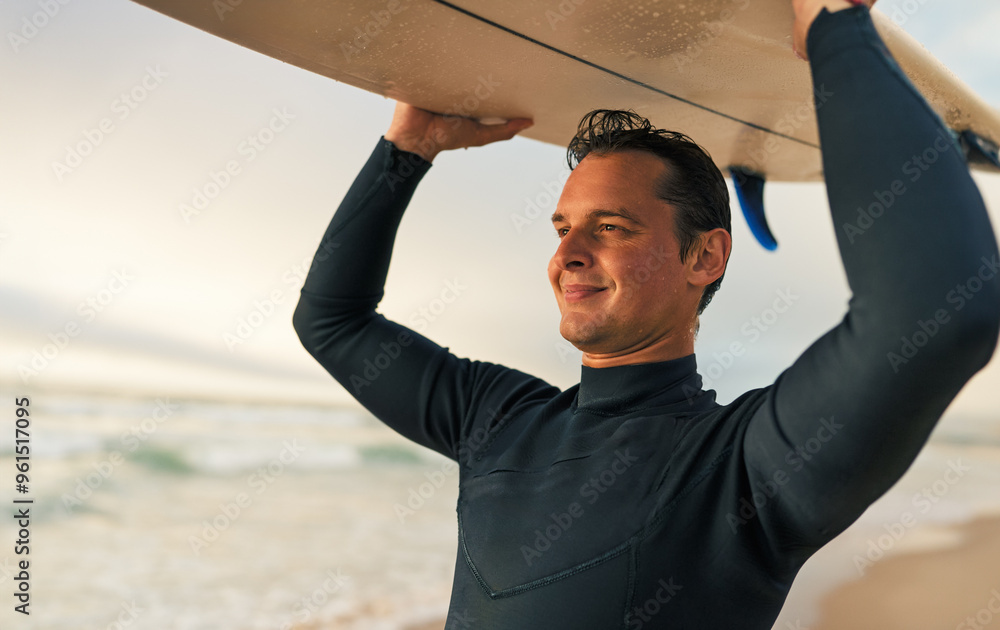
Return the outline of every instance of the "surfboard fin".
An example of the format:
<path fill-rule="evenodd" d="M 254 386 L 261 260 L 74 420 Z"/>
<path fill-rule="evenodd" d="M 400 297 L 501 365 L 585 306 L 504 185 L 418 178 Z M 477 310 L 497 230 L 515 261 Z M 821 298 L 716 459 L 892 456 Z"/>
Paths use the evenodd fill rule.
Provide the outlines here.
<path fill-rule="evenodd" d="M 730 173 L 742 211 L 752 233 L 757 240 L 765 249 L 773 251 L 777 248 L 777 243 L 769 227 L 764 213 L 763 200 L 764 176 L 743 167 L 729 167 Z"/>
<path fill-rule="evenodd" d="M 965 155 L 966 161 L 970 164 L 975 164 L 985 166 L 990 166 L 999 171 L 1000 171 L 1000 155 L 998 155 L 998 146 L 992 142 L 967 129 L 957 133 L 959 143 Z"/>

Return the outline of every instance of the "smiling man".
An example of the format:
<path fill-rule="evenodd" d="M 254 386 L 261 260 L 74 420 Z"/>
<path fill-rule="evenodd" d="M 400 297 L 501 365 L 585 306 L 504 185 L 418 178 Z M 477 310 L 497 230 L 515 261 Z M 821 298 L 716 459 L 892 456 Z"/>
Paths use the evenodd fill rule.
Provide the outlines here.
<path fill-rule="evenodd" d="M 958 309 L 946 297 L 997 261 L 997 244 L 983 203 L 954 141 L 861 237 L 837 230 L 838 244 L 853 295 L 844 321 L 817 340 L 773 383 L 720 406 L 697 372 L 693 346 L 699 315 L 719 286 L 730 252 L 728 193 L 721 175 L 704 152 L 682 135 L 656 130 L 632 112 L 596 110 L 584 118 L 568 152 L 572 170 L 552 219 L 560 241 L 547 270 L 561 314 L 560 333 L 584 353 L 580 384 L 563 391 L 538 378 L 504 366 L 465 359 L 377 313 L 397 227 L 417 185 L 438 152 L 510 138 L 531 121 L 488 126 L 399 104 L 391 124 L 330 222 L 302 292 L 293 323 L 307 350 L 371 412 L 399 433 L 458 462 L 460 492 L 457 509 L 459 537 L 448 628 L 522 629 L 771 628 L 800 567 L 813 553 L 847 527 L 909 468 L 943 411 L 968 379 L 989 361 L 1000 333 L 1000 283 L 990 282 Z M 878 191 L 897 190 L 902 166 L 949 133 L 893 63 L 875 31 L 866 8 L 837 0 L 795 0 L 795 47 L 810 58 L 814 84 L 832 93 L 817 113 L 833 225 L 850 224 Z M 902 365 L 890 358 L 920 332 L 924 340 Z"/>
<path fill-rule="evenodd" d="M 561 313 L 560 334 L 584 353 L 583 364 L 592 367 L 607 367 L 665 360 L 693 354 L 697 319 L 719 287 L 731 249 L 729 194 L 723 177 L 708 154 L 683 134 L 650 128 L 649 122 L 630 111 L 595 110 L 584 118 L 567 152 L 572 171 L 551 220 L 561 243 L 550 262 L 548 272 Z"/>

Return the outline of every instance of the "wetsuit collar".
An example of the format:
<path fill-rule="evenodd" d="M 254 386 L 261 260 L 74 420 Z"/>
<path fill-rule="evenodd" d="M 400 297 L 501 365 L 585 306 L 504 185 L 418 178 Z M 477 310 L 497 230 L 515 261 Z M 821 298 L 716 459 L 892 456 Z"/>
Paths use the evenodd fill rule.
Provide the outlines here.
<path fill-rule="evenodd" d="M 697 371 L 695 355 L 691 355 L 667 361 L 602 368 L 582 366 L 581 380 L 575 404 L 576 408 L 605 413 L 625 413 L 640 407 L 667 405 L 687 400 L 692 401 L 701 394 L 702 380 Z"/>

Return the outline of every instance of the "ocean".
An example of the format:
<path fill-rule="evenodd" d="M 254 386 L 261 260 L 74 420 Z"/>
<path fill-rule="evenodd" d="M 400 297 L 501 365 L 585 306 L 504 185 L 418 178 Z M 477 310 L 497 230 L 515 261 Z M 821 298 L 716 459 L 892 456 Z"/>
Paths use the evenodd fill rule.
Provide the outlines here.
<path fill-rule="evenodd" d="M 160 399 L 147 400 L 39 395 L 32 400 L 32 428 L 30 554 L 13 554 L 14 531 L 8 518 L 0 529 L 0 628 L 41 630 L 123 628 L 160 630 L 356 628 L 403 629 L 446 615 L 456 549 L 457 472 L 441 473 L 445 458 L 404 441 L 363 411 Z M 13 612 L 12 588 L 17 571 L 16 560 L 30 559 L 30 616 Z M 11 441 L 0 444 L 0 471 L 13 470 Z M 411 488 L 419 494 L 419 506 L 407 495 Z"/>

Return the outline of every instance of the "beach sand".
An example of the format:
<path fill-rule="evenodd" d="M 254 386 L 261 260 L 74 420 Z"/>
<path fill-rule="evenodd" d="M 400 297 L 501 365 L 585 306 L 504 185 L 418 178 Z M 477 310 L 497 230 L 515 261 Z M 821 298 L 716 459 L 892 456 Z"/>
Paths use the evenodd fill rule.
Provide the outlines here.
<path fill-rule="evenodd" d="M 1000 628 L 1000 518 L 981 518 L 952 529 L 961 539 L 954 547 L 928 552 L 903 555 L 885 559 L 871 567 L 862 578 L 836 589 L 822 600 L 820 607 L 820 621 L 812 630 L 935 630 Z"/>

